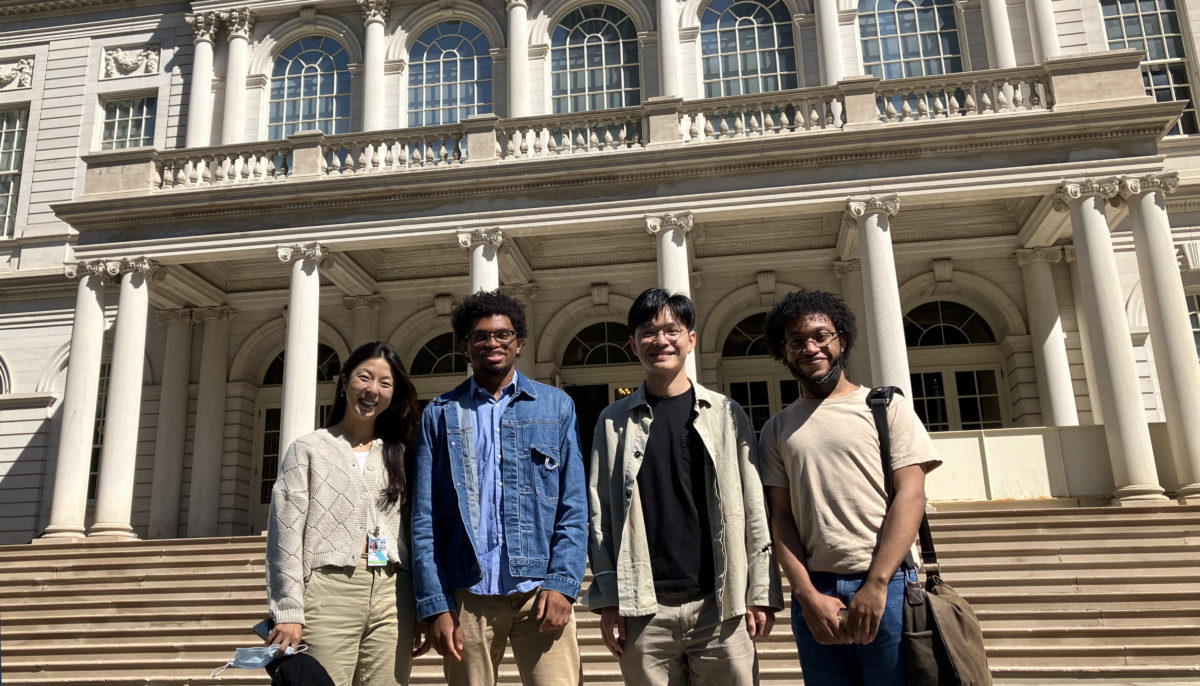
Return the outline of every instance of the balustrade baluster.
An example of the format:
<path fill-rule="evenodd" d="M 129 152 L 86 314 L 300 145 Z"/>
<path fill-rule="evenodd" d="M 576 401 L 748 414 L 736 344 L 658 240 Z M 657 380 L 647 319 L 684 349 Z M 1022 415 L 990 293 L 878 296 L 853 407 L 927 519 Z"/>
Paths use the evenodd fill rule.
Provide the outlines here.
<path fill-rule="evenodd" d="M 333 176 L 341 175 L 340 146 L 331 146 L 327 148 L 327 154 L 329 158 L 328 175 Z"/>
<path fill-rule="evenodd" d="M 466 151 L 463 142 L 464 134 L 461 132 L 454 132 L 453 137 L 454 143 L 453 158 L 456 164 L 462 164 Z"/>
<path fill-rule="evenodd" d="M 912 110 L 909 99 L 911 91 L 900 92 L 899 96 L 901 100 L 900 121 L 911 121 Z"/>
<path fill-rule="evenodd" d="M 607 122 L 602 122 L 598 125 L 603 128 L 603 149 L 608 150 L 612 150 L 616 149 L 614 145 L 614 139 L 611 128 L 614 124 Z"/>
<path fill-rule="evenodd" d="M 173 176 L 172 171 L 173 160 L 169 159 L 162 159 L 154 164 L 153 188 L 163 190 L 170 188 L 171 183 L 169 177 Z"/>
<path fill-rule="evenodd" d="M 384 160 L 385 170 L 390 172 L 395 171 L 396 161 L 395 150 L 396 140 L 390 138 L 384 140 L 383 143 L 385 147 L 385 155 Z"/>
<path fill-rule="evenodd" d="M 215 175 L 210 175 L 209 179 L 217 181 L 215 183 L 224 183 L 227 178 L 227 171 L 224 163 L 225 159 L 224 156 L 211 158 L 216 165 Z"/>
<path fill-rule="evenodd" d="M 1035 110 L 1042 109 L 1042 103 L 1041 94 L 1039 88 L 1042 84 L 1040 81 L 1034 81 L 1029 83 L 1030 96 L 1029 100 L 1031 109 Z"/>
<path fill-rule="evenodd" d="M 962 88 L 965 94 L 964 109 L 964 113 L 966 116 L 970 116 L 978 114 L 974 92 L 974 86 L 971 84 L 964 84 Z"/>
<path fill-rule="evenodd" d="M 993 105 L 993 101 L 991 95 L 991 85 L 980 85 L 981 95 L 980 102 L 982 114 L 992 114 L 996 111 Z"/>
<path fill-rule="evenodd" d="M 586 149 L 586 140 L 584 136 L 584 129 L 586 125 L 583 127 L 571 127 L 574 132 L 573 146 L 571 152 L 576 153 L 582 149 Z"/>
<path fill-rule="evenodd" d="M 711 113 L 704 113 L 704 124 L 703 131 L 705 140 L 714 138 L 714 129 L 712 125 L 712 118 Z"/>
<path fill-rule="evenodd" d="M 549 156 L 556 156 L 559 152 L 558 140 L 560 140 L 561 132 L 548 127 L 546 130 L 546 146 Z"/>
<path fill-rule="evenodd" d="M 996 83 L 996 113 L 1002 113 L 1009 110 L 1009 100 L 1005 93 L 1006 88 L 1008 85 L 1007 81 L 1001 81 Z"/>
<path fill-rule="evenodd" d="M 895 92 L 891 91 L 887 91 L 884 95 L 886 104 L 885 109 L 885 117 L 888 124 L 896 121 L 897 114 L 895 106 Z"/>
<path fill-rule="evenodd" d="M 689 115 L 689 122 L 688 135 L 690 141 L 694 142 L 698 141 L 700 134 L 700 130 L 698 124 L 698 119 L 701 113 L 697 112 Z"/>
<path fill-rule="evenodd" d="M 789 117 L 788 112 L 789 104 L 785 102 L 780 102 L 777 105 L 778 118 L 777 116 L 777 125 L 778 133 L 782 134 L 794 131 L 796 127 L 795 121 L 799 119 L 799 110 L 793 111 L 793 117 Z"/>
<path fill-rule="evenodd" d="M 745 135 L 751 135 L 758 136 L 762 135 L 762 128 L 758 116 L 758 109 L 756 108 L 748 111 L 746 115 L 748 120 L 748 133 Z"/>
<path fill-rule="evenodd" d="M 202 167 L 202 174 L 201 178 L 204 185 L 212 185 L 213 181 L 212 165 L 214 158 L 211 156 L 205 156 L 201 159 Z"/>
<path fill-rule="evenodd" d="M 1018 80 L 1013 85 L 1013 95 L 1012 104 L 1014 111 L 1020 111 L 1023 109 L 1024 101 L 1024 95 L 1022 89 L 1027 84 L 1022 80 Z"/>
<path fill-rule="evenodd" d="M 529 149 L 528 134 L 532 127 L 518 127 L 518 133 L 520 144 L 520 154 L 522 158 L 529 157 Z"/>
<path fill-rule="evenodd" d="M 435 154 L 433 148 L 434 139 L 430 136 L 426 136 L 423 140 L 425 155 L 424 166 L 429 167 L 435 166 Z"/>
<path fill-rule="evenodd" d="M 631 125 L 628 121 L 617 123 L 618 139 L 618 149 L 628 149 L 628 131 Z"/>

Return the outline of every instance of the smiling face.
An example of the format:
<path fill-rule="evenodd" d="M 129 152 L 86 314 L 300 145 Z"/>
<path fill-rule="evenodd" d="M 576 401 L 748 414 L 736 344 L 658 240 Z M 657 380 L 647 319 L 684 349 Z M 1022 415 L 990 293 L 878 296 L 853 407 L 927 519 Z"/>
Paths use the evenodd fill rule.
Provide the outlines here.
<path fill-rule="evenodd" d="M 494 378 L 504 379 L 510 375 L 515 365 L 515 361 L 523 346 L 523 339 L 516 337 L 512 322 L 507 315 L 493 315 L 477 319 L 473 324 L 465 344 L 474 374 Z M 499 340 L 507 336 L 513 336 L 509 341 Z"/>
<path fill-rule="evenodd" d="M 677 321 L 672 310 L 668 307 L 663 307 L 651 321 L 638 326 L 631 336 L 631 347 L 649 374 L 678 375 L 684 368 L 688 355 L 695 346 L 696 333 Z"/>
<path fill-rule="evenodd" d="M 824 346 L 819 345 L 812 339 L 836 332 L 836 328 L 830 319 L 824 314 L 812 314 L 792 320 L 785 329 L 785 347 L 788 366 L 797 378 L 817 383 L 825 377 L 842 354 L 842 337 L 834 334 Z"/>
<path fill-rule="evenodd" d="M 392 368 L 384 358 L 376 357 L 364 361 L 343 377 L 343 385 L 347 403 L 346 418 L 355 421 L 373 421 L 388 408 L 393 397 L 394 385 Z"/>

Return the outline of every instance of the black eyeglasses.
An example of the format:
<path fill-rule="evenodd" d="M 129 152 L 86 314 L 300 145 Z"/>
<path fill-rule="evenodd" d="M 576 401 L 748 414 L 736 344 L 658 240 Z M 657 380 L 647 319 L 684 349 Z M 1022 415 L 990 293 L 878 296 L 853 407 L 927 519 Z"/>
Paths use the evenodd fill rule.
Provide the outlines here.
<path fill-rule="evenodd" d="M 807 349 L 809 342 L 814 342 L 819 348 L 824 348 L 831 344 L 834 339 L 843 332 L 837 331 L 823 331 L 808 337 L 797 337 L 788 339 L 784 341 L 784 345 L 787 352 L 792 353 L 796 353 Z"/>
<path fill-rule="evenodd" d="M 517 332 L 510 329 L 502 329 L 495 331 L 490 331 L 476 330 L 469 333 L 468 340 L 472 345 L 482 345 L 494 338 L 496 342 L 503 346 L 507 346 L 517 339 Z"/>

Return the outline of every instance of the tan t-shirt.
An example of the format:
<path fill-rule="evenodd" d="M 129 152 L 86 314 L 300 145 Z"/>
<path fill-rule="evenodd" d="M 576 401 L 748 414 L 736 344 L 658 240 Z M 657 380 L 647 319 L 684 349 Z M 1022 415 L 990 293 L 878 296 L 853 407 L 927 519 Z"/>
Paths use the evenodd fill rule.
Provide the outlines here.
<path fill-rule="evenodd" d="M 809 570 L 848 574 L 868 571 L 886 511 L 886 497 L 876 427 L 866 399 L 870 389 L 861 386 L 851 394 L 822 400 L 800 398 L 769 420 L 760 434 L 763 485 L 790 488 L 790 500 Z M 908 399 L 896 393 L 888 409 L 893 471 L 910 465 L 923 464 L 926 472 L 941 464 L 927 432 Z"/>

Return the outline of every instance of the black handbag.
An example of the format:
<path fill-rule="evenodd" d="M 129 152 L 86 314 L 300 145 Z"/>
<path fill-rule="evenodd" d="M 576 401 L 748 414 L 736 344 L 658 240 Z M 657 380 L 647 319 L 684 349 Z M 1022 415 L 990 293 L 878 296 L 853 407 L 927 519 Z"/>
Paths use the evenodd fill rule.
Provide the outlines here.
<path fill-rule="evenodd" d="M 905 656 L 908 686 L 990 686 L 992 681 L 978 619 L 967 601 L 942 579 L 927 516 L 922 519 L 919 531 L 921 557 L 926 579 L 924 588 L 917 582 L 909 581 L 906 587 L 904 608 L 902 645 Z M 893 481 L 887 408 L 898 388 L 889 386 L 872 389 L 867 397 L 878 433 L 886 493 L 889 507 L 893 496 Z"/>

